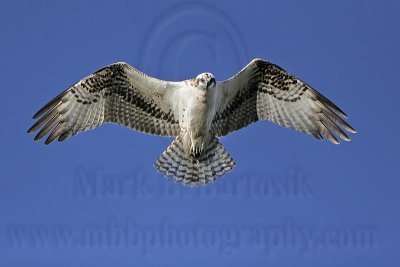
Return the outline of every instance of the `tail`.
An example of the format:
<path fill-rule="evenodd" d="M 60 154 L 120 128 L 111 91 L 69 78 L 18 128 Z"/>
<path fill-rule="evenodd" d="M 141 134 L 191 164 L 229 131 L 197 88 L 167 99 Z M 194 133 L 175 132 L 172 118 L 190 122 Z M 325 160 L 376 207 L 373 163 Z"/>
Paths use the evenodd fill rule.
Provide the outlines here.
<path fill-rule="evenodd" d="M 217 177 L 221 176 L 230 171 L 235 167 L 235 162 L 219 141 L 217 137 L 212 137 L 208 145 L 208 146 L 200 156 L 196 158 L 185 152 L 182 140 L 182 136 L 178 136 L 163 153 L 154 164 L 155 168 L 166 176 L 171 177 L 178 183 L 195 187 L 204 184 L 210 183 L 215 181 Z"/>

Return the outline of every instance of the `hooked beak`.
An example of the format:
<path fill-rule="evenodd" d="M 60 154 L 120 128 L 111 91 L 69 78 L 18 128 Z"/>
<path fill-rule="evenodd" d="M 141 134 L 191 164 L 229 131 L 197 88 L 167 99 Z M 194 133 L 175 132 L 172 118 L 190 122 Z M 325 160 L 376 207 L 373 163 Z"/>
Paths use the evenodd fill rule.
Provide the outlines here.
<path fill-rule="evenodd" d="M 215 78 L 211 78 L 207 83 L 207 88 L 209 88 L 211 84 L 214 84 L 215 87 L 216 83 Z"/>

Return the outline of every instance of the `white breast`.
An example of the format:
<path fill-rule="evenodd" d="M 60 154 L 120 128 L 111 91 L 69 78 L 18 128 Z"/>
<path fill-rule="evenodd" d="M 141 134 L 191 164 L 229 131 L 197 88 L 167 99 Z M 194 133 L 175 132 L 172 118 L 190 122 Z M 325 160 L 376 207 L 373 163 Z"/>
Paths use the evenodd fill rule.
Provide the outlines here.
<path fill-rule="evenodd" d="M 180 119 L 179 122 L 182 128 L 197 135 L 203 135 L 209 132 L 212 119 L 215 113 L 215 90 L 205 91 L 192 86 L 186 85 L 179 90 L 179 95 L 177 98 L 177 102 L 179 102 L 178 114 Z"/>

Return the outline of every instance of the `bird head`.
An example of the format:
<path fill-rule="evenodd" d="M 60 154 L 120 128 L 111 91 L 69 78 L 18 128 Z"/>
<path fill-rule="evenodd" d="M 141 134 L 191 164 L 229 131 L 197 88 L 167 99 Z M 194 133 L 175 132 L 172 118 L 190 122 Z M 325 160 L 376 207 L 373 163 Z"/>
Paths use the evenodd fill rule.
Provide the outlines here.
<path fill-rule="evenodd" d="M 214 77 L 211 73 L 204 73 L 200 74 L 196 77 L 197 85 L 198 83 L 197 87 L 204 90 L 207 90 L 216 86 L 216 81 Z"/>

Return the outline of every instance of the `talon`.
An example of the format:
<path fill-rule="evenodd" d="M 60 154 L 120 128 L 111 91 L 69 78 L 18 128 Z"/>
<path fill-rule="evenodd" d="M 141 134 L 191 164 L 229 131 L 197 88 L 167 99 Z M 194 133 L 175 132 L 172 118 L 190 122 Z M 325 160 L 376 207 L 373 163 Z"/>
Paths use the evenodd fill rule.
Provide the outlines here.
<path fill-rule="evenodd" d="M 194 156 L 192 157 L 197 158 L 201 155 L 201 151 L 200 147 L 193 146 L 190 148 L 190 152 L 191 156 Z"/>
<path fill-rule="evenodd" d="M 192 155 L 196 154 L 194 152 L 194 150 L 195 148 L 192 144 L 189 151 L 189 153 Z"/>

